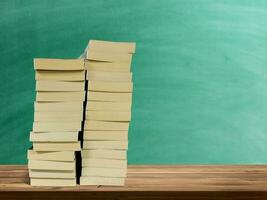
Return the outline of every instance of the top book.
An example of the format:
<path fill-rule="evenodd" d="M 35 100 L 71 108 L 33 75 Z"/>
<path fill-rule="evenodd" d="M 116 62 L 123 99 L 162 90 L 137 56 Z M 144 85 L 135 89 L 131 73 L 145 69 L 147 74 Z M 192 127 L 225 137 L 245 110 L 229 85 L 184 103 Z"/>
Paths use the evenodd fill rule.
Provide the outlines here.
<path fill-rule="evenodd" d="M 135 53 L 135 48 L 136 44 L 132 42 L 116 42 L 106 41 L 94 40 L 90 40 L 89 42 L 88 51 L 99 51 L 104 52 L 121 53 L 127 53 L 131 54 Z"/>
<path fill-rule="evenodd" d="M 34 69 L 37 70 L 84 70 L 84 60 L 82 59 L 53 59 L 39 58 L 35 58 L 34 61 Z"/>

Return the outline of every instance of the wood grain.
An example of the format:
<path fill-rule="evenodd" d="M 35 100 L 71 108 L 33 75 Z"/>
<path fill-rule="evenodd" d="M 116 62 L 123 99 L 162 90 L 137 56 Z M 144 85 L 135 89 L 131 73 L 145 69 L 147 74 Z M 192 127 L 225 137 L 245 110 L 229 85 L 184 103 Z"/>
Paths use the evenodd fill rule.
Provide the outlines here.
<path fill-rule="evenodd" d="M 50 198 L 79 199 L 170 199 L 248 199 L 267 199 L 267 165 L 216 165 L 164 165 L 130 165 L 128 168 L 128 173 L 125 187 L 89 186 L 63 187 L 30 187 L 27 166 L 3 165 L 0 168 L 0 199 L 46 199 Z"/>

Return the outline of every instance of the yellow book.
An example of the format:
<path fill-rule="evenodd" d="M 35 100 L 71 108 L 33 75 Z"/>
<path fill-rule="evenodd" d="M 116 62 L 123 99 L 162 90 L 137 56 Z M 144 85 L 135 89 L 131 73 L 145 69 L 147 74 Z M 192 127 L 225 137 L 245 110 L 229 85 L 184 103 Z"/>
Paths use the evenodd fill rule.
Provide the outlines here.
<path fill-rule="evenodd" d="M 128 148 L 128 141 L 101 141 L 85 140 L 83 143 L 83 149 L 110 149 L 123 150 L 127 150 Z"/>
<path fill-rule="evenodd" d="M 68 178 L 71 179 L 69 178 L 73 179 L 76 178 L 76 170 L 70 171 L 60 171 L 44 170 L 34 170 L 30 169 L 29 172 L 29 177 L 32 178 L 52 178 L 56 179 L 54 178 L 64 179 Z"/>
<path fill-rule="evenodd" d="M 91 51 L 87 51 L 87 57 L 86 57 L 88 60 L 97 61 L 111 62 L 126 63 L 131 63 L 132 59 L 132 54 L 124 53 L 120 53 L 112 52 L 89 50 Z"/>
<path fill-rule="evenodd" d="M 79 141 L 75 142 L 34 142 L 33 145 L 33 150 L 36 151 L 79 151 L 81 150 L 81 146 Z"/>
<path fill-rule="evenodd" d="M 83 175 L 80 179 L 80 185 L 98 185 L 115 186 L 124 186 L 125 182 L 125 178 L 121 178 L 107 177 L 83 177 Z"/>
<path fill-rule="evenodd" d="M 39 152 L 31 150 L 28 150 L 27 156 L 28 160 L 39 160 L 56 161 L 74 161 L 75 159 L 75 153 L 72 151 L 65 151 L 47 152 Z"/>
<path fill-rule="evenodd" d="M 132 93 L 123 93 L 105 92 L 100 92 L 88 91 L 87 96 L 87 100 L 90 101 L 97 101 L 114 102 L 132 102 Z"/>
<path fill-rule="evenodd" d="M 46 132 L 63 131 L 81 131 L 81 122 L 34 122 L 33 125 L 33 132 Z"/>
<path fill-rule="evenodd" d="M 60 81 L 42 80 L 40 81 L 36 81 L 36 91 L 71 91 L 84 91 L 85 87 L 85 83 L 83 82 L 74 82 Z"/>
<path fill-rule="evenodd" d="M 112 62 L 107 62 L 89 61 L 85 61 L 85 68 L 89 71 L 109 72 L 130 72 L 131 67 L 131 63 L 124 63 Z"/>
<path fill-rule="evenodd" d="M 130 72 L 107 72 L 91 71 L 87 71 L 87 80 L 94 81 L 103 81 L 120 82 L 131 82 L 132 80 L 132 73 Z"/>
<path fill-rule="evenodd" d="M 82 166 L 85 167 L 96 167 L 107 168 L 111 168 L 126 169 L 127 167 L 127 160 L 120 160 L 104 159 L 87 158 L 83 158 L 85 159 L 82 159 Z"/>
<path fill-rule="evenodd" d="M 133 90 L 133 83 L 131 82 L 113 82 L 95 81 L 88 81 L 88 90 L 91 91 L 108 92 L 132 92 Z"/>
<path fill-rule="evenodd" d="M 81 111 L 72 111 L 68 112 L 58 111 L 54 112 L 48 111 L 50 112 L 41 111 L 37 111 L 39 112 L 34 112 L 34 121 L 37 122 L 82 122 L 83 118 L 83 112 Z"/>
<path fill-rule="evenodd" d="M 33 142 L 73 142 L 78 141 L 78 132 L 50 132 L 38 133 L 30 132 L 30 141 Z"/>
<path fill-rule="evenodd" d="M 84 150 L 84 148 L 81 152 L 82 156 L 82 158 L 96 158 L 109 159 L 113 159 L 126 160 L 127 158 L 127 151 L 123 150 L 119 150 L 105 149 L 96 149 Z"/>
<path fill-rule="evenodd" d="M 58 102 L 75 101 L 84 101 L 85 97 L 85 91 L 80 91 L 76 92 L 37 92 L 36 95 L 36 101 L 41 102 Z"/>
<path fill-rule="evenodd" d="M 64 111 L 68 113 L 68 112 L 73 111 L 83 111 L 83 102 L 79 101 L 75 102 L 35 102 L 34 105 L 34 110 L 37 111 Z"/>
<path fill-rule="evenodd" d="M 46 186 L 55 187 L 72 186 L 76 186 L 76 178 L 66 179 L 57 179 L 53 178 L 55 179 L 49 178 L 51 179 L 45 178 L 31 178 L 30 183 L 31 186 Z"/>
<path fill-rule="evenodd" d="M 109 121 L 127 122 L 131 121 L 131 112 L 127 112 L 109 111 L 91 111 L 91 110 L 86 112 L 86 119 L 89 120 Z"/>
<path fill-rule="evenodd" d="M 131 102 L 110 102 L 92 101 L 87 101 L 86 110 L 89 111 L 121 111 L 130 112 L 131 110 Z"/>
<path fill-rule="evenodd" d="M 41 70 L 37 70 L 35 73 L 35 80 L 49 80 L 66 81 L 84 81 L 85 77 L 85 71 L 55 71 Z"/>
<path fill-rule="evenodd" d="M 89 53 L 91 50 L 104 51 L 110 52 L 127 53 L 135 53 L 136 43 L 132 42 L 118 42 L 108 41 L 94 40 L 90 40 L 89 42 L 88 49 Z"/>
<path fill-rule="evenodd" d="M 83 177 L 83 175 L 80 179 L 80 185 L 98 185 L 115 186 L 123 186 L 125 183 L 125 178 L 121 178 L 107 177 Z"/>
<path fill-rule="evenodd" d="M 126 131 L 84 131 L 84 140 L 110 140 L 127 141 L 128 139 L 128 132 Z"/>
<path fill-rule="evenodd" d="M 110 122 L 100 121 L 86 120 L 84 130 L 111 130 L 109 131 L 115 130 L 128 131 L 129 127 L 129 122 Z"/>
<path fill-rule="evenodd" d="M 127 168 L 121 169 L 114 168 L 110 168 L 92 167 L 83 167 L 82 170 L 82 176 L 84 177 L 88 176 L 101 177 L 126 177 L 127 173 Z"/>
<path fill-rule="evenodd" d="M 56 161 L 52 161 L 34 160 L 29 160 L 28 163 L 28 168 L 33 170 L 49 170 L 66 171 L 71 171 L 75 170 L 75 161 L 70 162 Z"/>
<path fill-rule="evenodd" d="M 34 69 L 37 70 L 84 70 L 84 60 L 82 59 L 55 59 L 39 58 L 35 58 L 34 61 Z"/>

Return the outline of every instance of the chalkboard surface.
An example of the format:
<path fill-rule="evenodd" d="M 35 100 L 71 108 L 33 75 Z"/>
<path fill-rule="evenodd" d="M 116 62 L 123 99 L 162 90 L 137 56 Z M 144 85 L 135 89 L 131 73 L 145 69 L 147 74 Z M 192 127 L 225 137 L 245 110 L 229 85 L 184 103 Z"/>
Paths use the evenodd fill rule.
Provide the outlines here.
<path fill-rule="evenodd" d="M 130 127 L 128 156 L 130 164 L 267 164 L 267 0 L 134 0 L 93 0 L 89 1 L 75 0 L 56 1 L 52 0 L 37 1 L 31 0 L 23 1 L 17 0 L 9 1 L 5 0 L 0 2 L 0 72 L 1 76 L 0 93 L 0 163 L 26 163 L 26 150 L 30 145 L 28 138 L 32 125 L 35 81 L 32 60 L 36 57 L 59 58 L 74 58 L 80 55 L 90 39 L 121 41 L 136 41 L 137 51 L 133 61 L 134 87 L 133 120 Z"/>

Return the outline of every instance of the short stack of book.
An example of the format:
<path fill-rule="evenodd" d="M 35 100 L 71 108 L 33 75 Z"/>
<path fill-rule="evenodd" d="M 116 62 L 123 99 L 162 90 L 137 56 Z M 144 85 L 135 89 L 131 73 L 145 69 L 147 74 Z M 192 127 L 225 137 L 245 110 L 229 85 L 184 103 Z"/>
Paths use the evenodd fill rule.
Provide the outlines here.
<path fill-rule="evenodd" d="M 80 185 L 124 185 L 127 172 L 127 157 L 129 124 L 131 120 L 131 111 L 133 84 L 132 81 L 131 64 L 132 56 L 135 52 L 135 43 L 112 42 L 91 40 L 88 47 L 86 56 L 85 67 L 87 71 L 87 75 L 88 85 L 87 90 L 86 119 L 84 128 L 82 156 L 82 172 L 80 181 Z"/>
<path fill-rule="evenodd" d="M 36 186 L 76 186 L 76 161 L 75 154 L 82 149 L 79 139 L 83 125 L 85 92 L 85 80 L 84 59 L 34 59 L 34 67 L 36 71 L 35 80 L 36 78 L 36 100 L 34 106 L 34 118 L 33 129 L 30 135 L 30 140 L 33 144 L 33 149 L 28 151 L 28 166 L 31 185 Z"/>

